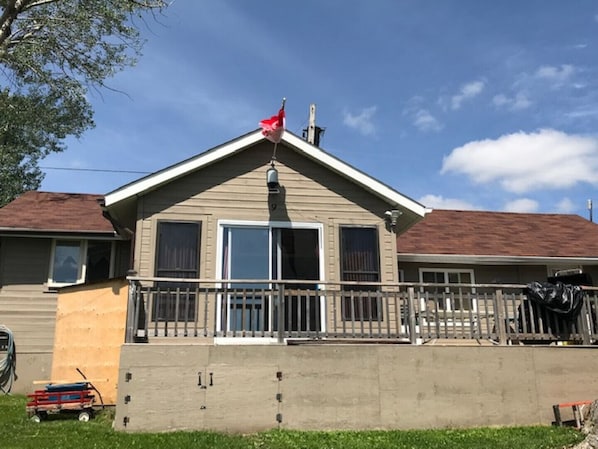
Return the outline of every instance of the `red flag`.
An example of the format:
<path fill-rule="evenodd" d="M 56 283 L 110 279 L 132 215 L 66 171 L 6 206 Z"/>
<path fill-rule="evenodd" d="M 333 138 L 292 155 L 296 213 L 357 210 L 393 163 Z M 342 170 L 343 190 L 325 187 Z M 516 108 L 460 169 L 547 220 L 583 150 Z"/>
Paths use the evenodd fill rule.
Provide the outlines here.
<path fill-rule="evenodd" d="M 274 143 L 279 143 L 281 139 L 284 132 L 285 126 L 285 112 L 283 106 L 279 111 L 277 115 L 273 116 L 270 118 L 261 120 L 259 124 L 262 129 L 262 133 L 266 138 Z"/>

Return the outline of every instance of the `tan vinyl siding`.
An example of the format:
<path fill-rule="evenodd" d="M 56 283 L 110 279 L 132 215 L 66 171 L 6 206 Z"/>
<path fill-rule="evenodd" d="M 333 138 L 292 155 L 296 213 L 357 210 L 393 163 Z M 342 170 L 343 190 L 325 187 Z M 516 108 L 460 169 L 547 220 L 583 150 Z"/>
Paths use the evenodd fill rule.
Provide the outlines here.
<path fill-rule="evenodd" d="M 56 309 L 56 294 L 45 292 L 48 276 L 51 247 L 51 240 L 38 238 L 4 237 L 0 239 L 0 271 L 1 275 L 0 290 L 0 324 L 7 326 L 13 333 L 19 352 L 48 352 L 52 350 L 54 334 L 54 321 Z"/>
<path fill-rule="evenodd" d="M 269 196 L 266 186 L 266 174 L 272 154 L 272 144 L 262 143 L 224 160 L 161 187 L 139 199 L 138 204 L 137 240 L 135 265 L 141 276 L 154 276 L 155 228 L 158 220 L 202 221 L 201 277 L 213 278 L 216 273 L 218 219 L 269 222 L 267 221 L 318 223 L 323 225 L 323 237 L 326 279 L 338 279 L 338 225 L 357 225 L 378 226 L 381 247 L 382 281 L 396 280 L 396 263 L 395 236 L 385 227 L 384 212 L 392 207 L 374 195 L 284 146 L 278 147 L 276 168 L 279 173 L 281 193 Z"/>

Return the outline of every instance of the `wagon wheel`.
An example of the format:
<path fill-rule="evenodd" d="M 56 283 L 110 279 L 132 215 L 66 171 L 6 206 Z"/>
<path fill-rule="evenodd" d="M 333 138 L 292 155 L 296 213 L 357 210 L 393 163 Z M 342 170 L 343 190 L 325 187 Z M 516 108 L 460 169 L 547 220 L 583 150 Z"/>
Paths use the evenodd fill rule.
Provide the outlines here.
<path fill-rule="evenodd" d="M 87 422 L 92 418 L 92 414 L 91 410 L 84 410 L 80 412 L 78 416 L 78 420 L 82 422 Z"/>
<path fill-rule="evenodd" d="M 32 422 L 39 423 L 47 418 L 47 412 L 43 411 L 39 411 L 32 415 L 30 419 Z"/>

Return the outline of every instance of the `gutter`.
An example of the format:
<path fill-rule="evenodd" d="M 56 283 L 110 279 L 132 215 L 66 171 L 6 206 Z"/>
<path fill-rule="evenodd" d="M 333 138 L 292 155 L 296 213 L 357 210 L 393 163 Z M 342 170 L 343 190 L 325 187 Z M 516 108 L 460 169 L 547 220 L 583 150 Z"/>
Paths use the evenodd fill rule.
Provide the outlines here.
<path fill-rule="evenodd" d="M 444 254 L 428 254 L 402 253 L 398 252 L 397 255 L 399 262 L 449 263 L 454 264 L 458 263 L 465 264 L 490 265 L 520 264 L 525 265 L 562 263 L 571 264 L 598 265 L 598 256 L 594 257 L 588 256 L 574 257 L 556 256 L 558 257 L 544 256 L 514 256 L 492 255 L 474 255 Z"/>

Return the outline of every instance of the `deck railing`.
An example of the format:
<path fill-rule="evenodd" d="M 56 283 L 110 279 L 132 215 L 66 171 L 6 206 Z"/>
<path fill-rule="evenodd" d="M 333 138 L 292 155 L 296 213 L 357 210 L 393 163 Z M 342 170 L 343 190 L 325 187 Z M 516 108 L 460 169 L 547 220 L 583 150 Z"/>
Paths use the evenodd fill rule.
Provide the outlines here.
<path fill-rule="evenodd" d="M 128 277 L 130 284 L 126 342 L 146 342 L 166 337 L 205 339 L 223 338 L 285 343 L 316 341 L 353 341 L 422 343 L 435 339 L 467 339 L 492 342 L 496 344 L 514 344 L 563 342 L 588 345 L 598 341 L 598 288 L 586 288 L 581 312 L 571 320 L 537 305 L 525 296 L 525 285 L 401 283 L 388 284 L 380 283 L 256 280 L 220 280 Z"/>

